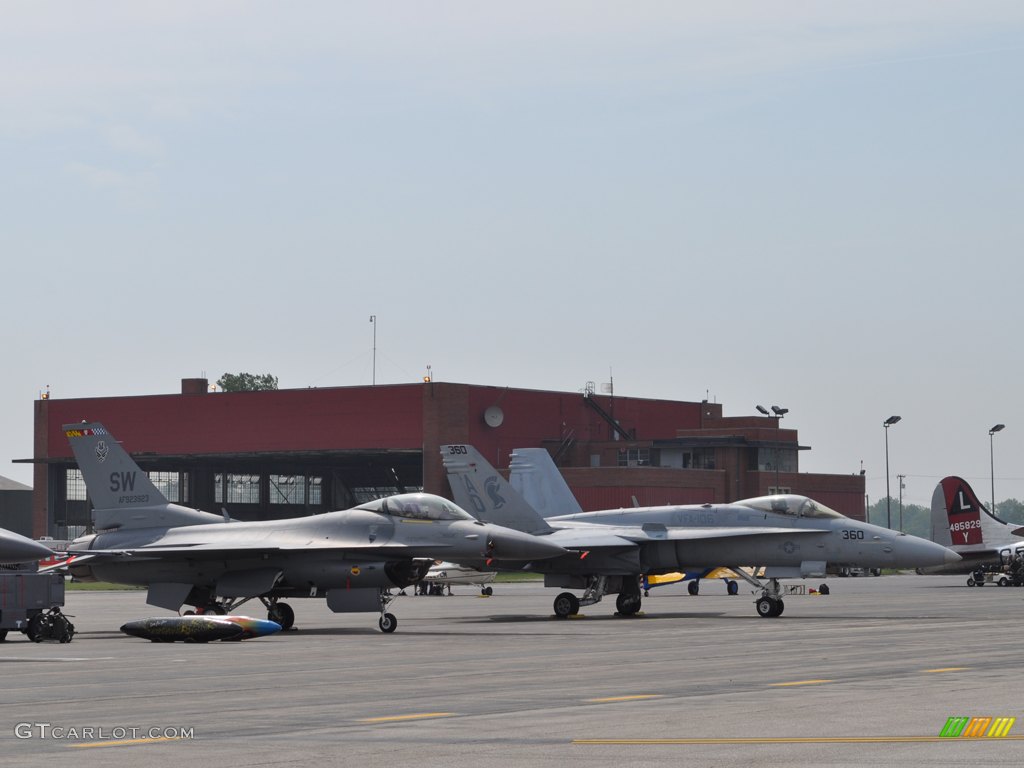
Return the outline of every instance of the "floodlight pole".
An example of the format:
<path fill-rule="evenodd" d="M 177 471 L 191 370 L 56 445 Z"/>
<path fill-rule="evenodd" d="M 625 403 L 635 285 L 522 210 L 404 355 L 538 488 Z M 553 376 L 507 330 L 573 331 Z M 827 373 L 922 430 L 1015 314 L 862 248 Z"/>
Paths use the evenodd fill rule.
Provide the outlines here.
<path fill-rule="evenodd" d="M 990 467 L 991 489 L 991 514 L 996 515 L 994 485 L 994 434 L 1001 431 L 1005 428 L 1005 424 L 997 424 L 989 430 L 990 442 Z"/>
<path fill-rule="evenodd" d="M 885 429 L 885 445 L 886 467 L 886 495 L 887 517 L 887 528 L 891 529 L 891 503 L 890 486 L 889 463 L 888 434 L 889 427 L 897 423 L 901 420 L 900 416 L 894 415 L 882 422 Z"/>
<path fill-rule="evenodd" d="M 372 360 L 372 384 L 375 385 L 376 352 L 376 315 L 370 315 L 369 321 L 373 326 L 373 337 Z"/>

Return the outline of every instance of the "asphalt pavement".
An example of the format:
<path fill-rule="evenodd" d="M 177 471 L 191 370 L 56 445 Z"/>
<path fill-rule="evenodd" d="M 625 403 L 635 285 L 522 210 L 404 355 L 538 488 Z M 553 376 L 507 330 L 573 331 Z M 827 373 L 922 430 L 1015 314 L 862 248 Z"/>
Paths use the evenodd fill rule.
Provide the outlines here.
<path fill-rule="evenodd" d="M 614 598 L 582 609 L 583 616 L 563 621 L 552 617 L 551 603 L 557 592 L 534 584 L 494 584 L 495 595 L 485 599 L 474 587 L 455 587 L 452 597 L 406 596 L 391 603 L 400 625 L 393 635 L 378 631 L 376 614 L 331 614 L 322 599 L 293 600 L 297 629 L 269 637 L 231 643 L 157 644 L 121 635 L 121 623 L 167 613 L 144 604 L 144 592 L 69 592 L 66 609 L 78 631 L 72 643 L 33 643 L 13 632 L 1 646 L 0 764 L 50 767 L 58 761 L 109 766 L 182 764 L 311 765 L 521 766 L 853 766 L 1019 765 L 1024 744 L 1024 699 L 1019 672 L 1024 655 L 1024 588 L 966 587 L 966 576 L 897 576 L 829 580 L 831 595 L 790 595 L 781 618 L 758 618 L 749 589 L 728 597 L 723 582 L 706 582 L 696 597 L 679 584 L 653 590 L 637 618 L 615 617 Z M 964 718 L 982 737 L 939 737 L 952 717 Z M 251 602 L 235 613 L 263 617 L 262 605 Z M 1003 735 L 986 736 L 999 721 Z"/>

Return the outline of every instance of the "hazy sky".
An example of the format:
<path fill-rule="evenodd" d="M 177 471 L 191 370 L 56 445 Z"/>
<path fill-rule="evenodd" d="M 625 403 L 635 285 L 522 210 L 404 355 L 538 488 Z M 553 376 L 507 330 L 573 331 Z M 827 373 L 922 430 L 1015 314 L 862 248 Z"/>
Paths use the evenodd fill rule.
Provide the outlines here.
<path fill-rule="evenodd" d="M 1024 498 L 1024 377 L 1020 347 L 1024 228 L 1024 5 L 1019 2 L 557 2 L 3 2 L 0 32 L 0 178 L 3 374 L 0 378 L 0 474 L 31 484 L 30 466 L 9 462 L 32 455 L 32 402 L 48 384 L 57 398 L 178 392 L 181 378 L 244 371 L 276 374 L 283 388 L 368 384 L 372 377 L 370 313 L 377 315 L 377 383 L 417 382 L 430 364 L 436 380 L 571 391 L 614 374 L 617 395 L 722 402 L 727 416 L 752 414 L 756 403 L 789 407 L 784 425 L 800 430 L 803 471 L 854 473 L 865 467 L 872 501 L 885 491 L 884 418 L 904 417 L 890 432 L 890 474 L 908 474 L 906 500 L 926 504 L 939 477 L 961 473 L 989 498 L 989 426 L 1007 424 L 995 441 L 996 496 Z"/>

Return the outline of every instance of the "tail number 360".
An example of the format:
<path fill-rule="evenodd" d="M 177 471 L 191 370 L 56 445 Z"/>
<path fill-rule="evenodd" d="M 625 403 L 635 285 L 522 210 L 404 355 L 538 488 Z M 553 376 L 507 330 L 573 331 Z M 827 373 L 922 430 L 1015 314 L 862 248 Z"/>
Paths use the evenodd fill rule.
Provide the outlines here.
<path fill-rule="evenodd" d="M 865 537 L 863 531 L 854 529 L 841 529 L 841 536 L 843 540 L 863 540 Z"/>

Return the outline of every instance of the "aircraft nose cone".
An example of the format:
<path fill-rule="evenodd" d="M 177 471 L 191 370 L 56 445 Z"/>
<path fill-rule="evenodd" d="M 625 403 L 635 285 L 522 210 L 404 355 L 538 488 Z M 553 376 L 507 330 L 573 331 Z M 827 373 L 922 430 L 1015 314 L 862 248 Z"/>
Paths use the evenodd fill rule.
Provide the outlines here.
<path fill-rule="evenodd" d="M 54 554 L 49 548 L 28 538 L 7 530 L 0 530 L 0 562 L 11 563 L 32 562 L 48 557 Z"/>
<path fill-rule="evenodd" d="M 894 563 L 895 567 L 913 568 L 942 565 L 958 562 L 961 558 L 954 552 L 939 544 L 916 537 L 907 536 L 897 538 L 894 556 Z"/>
<path fill-rule="evenodd" d="M 499 526 L 490 525 L 488 533 L 490 542 L 494 545 L 491 549 L 493 558 L 501 560 L 527 560 L 546 559 L 566 554 L 566 550 L 557 544 L 549 541 L 543 537 L 517 531 Z"/>

